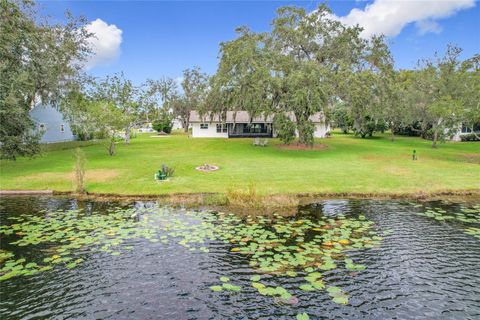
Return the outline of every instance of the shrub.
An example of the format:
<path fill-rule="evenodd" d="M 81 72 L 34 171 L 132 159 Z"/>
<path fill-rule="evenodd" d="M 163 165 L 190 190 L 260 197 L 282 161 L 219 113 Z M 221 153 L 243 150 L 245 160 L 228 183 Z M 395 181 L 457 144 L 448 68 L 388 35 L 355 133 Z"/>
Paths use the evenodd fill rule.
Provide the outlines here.
<path fill-rule="evenodd" d="M 169 134 L 171 133 L 173 125 L 173 119 L 172 115 L 167 112 L 162 112 L 160 115 L 159 119 L 155 120 L 152 124 L 152 128 L 158 132 L 163 132 Z"/>

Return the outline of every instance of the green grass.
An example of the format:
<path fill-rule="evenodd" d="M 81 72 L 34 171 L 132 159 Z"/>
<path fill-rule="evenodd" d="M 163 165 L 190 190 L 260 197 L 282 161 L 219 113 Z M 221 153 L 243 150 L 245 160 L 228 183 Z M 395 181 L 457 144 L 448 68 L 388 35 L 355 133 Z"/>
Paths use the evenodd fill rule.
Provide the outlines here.
<path fill-rule="evenodd" d="M 480 189 L 480 144 L 475 142 L 447 143 L 440 145 L 438 149 L 432 149 L 430 141 L 408 137 L 399 137 L 392 143 L 388 135 L 367 139 L 362 139 L 338 133 L 331 138 L 317 141 L 328 145 L 326 149 L 315 151 L 295 151 L 281 150 L 276 145 L 280 142 L 273 138 L 266 148 L 252 146 L 252 139 L 196 139 L 181 135 L 153 139 L 150 134 L 139 135 L 129 146 L 119 143 L 116 156 L 110 157 L 102 144 L 81 146 L 87 157 L 87 169 L 86 188 L 87 192 L 126 194 L 155 194 L 217 192 L 224 193 L 229 189 L 247 189 L 253 185 L 259 194 L 312 193 L 410 193 Z M 15 161 L 1 161 L 0 182 L 1 189 L 49 189 L 59 191 L 73 191 L 72 175 L 74 162 L 72 149 L 57 147 L 49 149 L 42 155 L 33 159 L 22 158 Z M 175 167 L 175 176 L 168 182 L 157 182 L 153 180 L 154 172 L 159 169 L 162 163 Z M 220 165 L 220 171 L 205 173 L 196 171 L 195 167 L 205 163 Z M 411 161 L 412 150 L 417 149 L 418 161 Z"/>

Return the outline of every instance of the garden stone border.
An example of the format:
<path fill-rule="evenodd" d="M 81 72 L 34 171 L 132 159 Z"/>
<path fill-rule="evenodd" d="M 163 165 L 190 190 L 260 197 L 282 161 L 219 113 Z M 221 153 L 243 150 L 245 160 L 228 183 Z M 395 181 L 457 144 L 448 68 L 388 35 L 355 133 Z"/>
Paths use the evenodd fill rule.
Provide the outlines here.
<path fill-rule="evenodd" d="M 201 165 L 203 166 L 199 166 L 195 168 L 198 171 L 205 172 L 209 172 L 216 171 L 220 169 L 220 167 L 215 165 L 208 165 L 209 168 L 207 169 L 206 170 L 205 165 Z"/>

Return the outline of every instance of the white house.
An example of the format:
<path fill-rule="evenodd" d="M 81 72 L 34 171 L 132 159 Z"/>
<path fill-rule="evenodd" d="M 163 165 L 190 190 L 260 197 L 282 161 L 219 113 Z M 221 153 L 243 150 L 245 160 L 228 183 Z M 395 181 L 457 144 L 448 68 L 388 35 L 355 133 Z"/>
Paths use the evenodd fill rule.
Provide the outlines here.
<path fill-rule="evenodd" d="M 243 137 L 276 137 L 275 129 L 273 126 L 273 114 L 266 117 L 257 117 L 251 118 L 247 111 L 228 111 L 224 123 L 219 115 L 215 115 L 211 118 L 209 114 L 201 117 L 197 112 L 193 111 L 190 116 L 190 123 L 192 130 L 192 137 L 224 138 Z M 315 124 L 314 138 L 324 138 L 331 128 L 326 124 L 322 113 L 317 113 L 309 119 Z M 295 122 L 295 115 L 289 114 L 290 119 Z"/>
<path fill-rule="evenodd" d="M 150 122 L 146 122 L 136 128 L 139 133 L 151 133 L 156 131 L 152 128 L 152 123 Z"/>
<path fill-rule="evenodd" d="M 172 130 L 176 130 L 183 129 L 182 123 L 180 119 L 178 118 L 174 118 L 172 122 Z"/>
<path fill-rule="evenodd" d="M 454 131 L 454 133 L 450 140 L 453 141 L 462 141 L 462 136 L 468 135 L 473 133 L 474 132 L 478 134 L 476 135 L 480 135 L 480 123 L 473 125 L 473 128 L 469 127 L 467 127 L 464 125 L 463 124 L 458 126 L 458 129 Z M 448 133 L 450 132 L 445 132 Z"/>

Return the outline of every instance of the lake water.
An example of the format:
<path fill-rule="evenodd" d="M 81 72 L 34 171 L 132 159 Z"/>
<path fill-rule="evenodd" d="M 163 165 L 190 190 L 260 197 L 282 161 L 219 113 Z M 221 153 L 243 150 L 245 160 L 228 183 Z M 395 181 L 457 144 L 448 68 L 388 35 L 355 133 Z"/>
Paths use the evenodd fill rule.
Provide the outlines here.
<path fill-rule="evenodd" d="M 0 319 L 294 319 L 300 317 L 317 319 L 480 319 L 480 202 L 425 202 L 354 200 L 325 200 L 299 208 L 295 216 L 243 217 L 221 213 L 160 207 L 154 202 L 136 202 L 128 204 L 87 201 L 57 197 L 1 197 L 0 202 L 1 235 L 0 249 Z"/>

